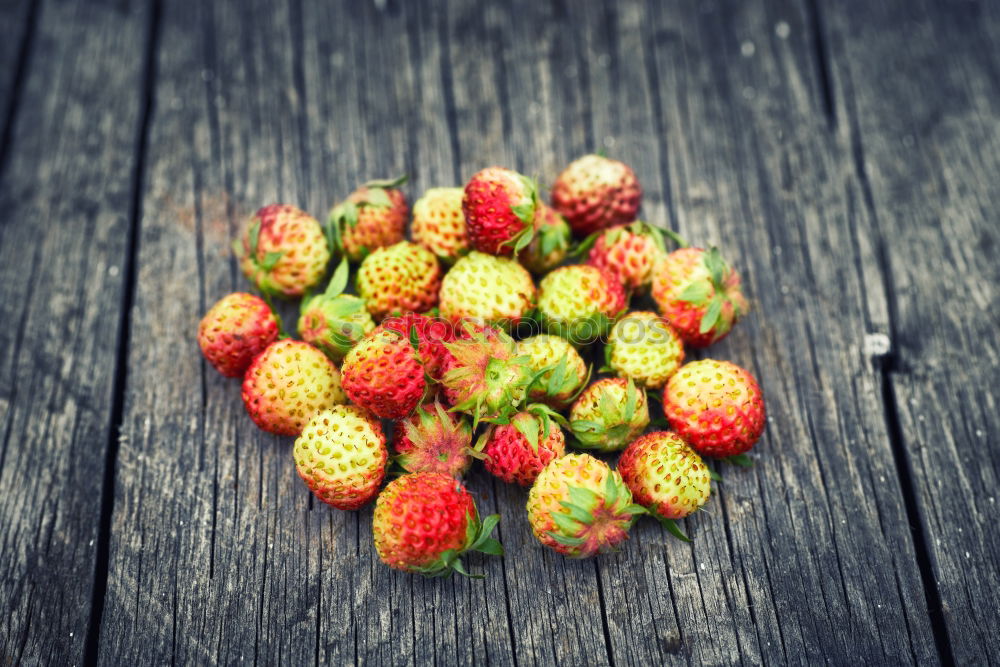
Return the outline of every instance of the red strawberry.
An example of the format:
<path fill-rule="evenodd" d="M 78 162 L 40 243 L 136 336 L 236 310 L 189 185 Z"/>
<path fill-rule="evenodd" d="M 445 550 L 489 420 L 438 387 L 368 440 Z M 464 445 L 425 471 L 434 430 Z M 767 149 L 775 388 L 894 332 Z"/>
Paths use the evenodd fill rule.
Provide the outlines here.
<path fill-rule="evenodd" d="M 725 337 L 735 323 L 748 309 L 748 304 L 742 293 L 739 274 L 723 260 L 717 248 L 713 247 L 707 252 L 699 248 L 682 248 L 671 253 L 655 268 L 652 285 L 652 296 L 662 314 L 686 343 L 694 347 L 705 347 Z"/>
<path fill-rule="evenodd" d="M 587 155 L 574 161 L 559 175 L 552 189 L 552 205 L 564 216 L 577 237 L 583 237 L 613 225 L 628 223 L 635 220 L 641 203 L 642 189 L 632 169 L 624 163 L 596 155 Z"/>
<path fill-rule="evenodd" d="M 472 463 L 472 431 L 468 420 L 460 414 L 450 413 L 439 403 L 435 403 L 418 407 L 410 417 L 396 423 L 394 446 L 397 453 L 396 461 L 408 472 L 441 472 L 460 479 Z"/>
<path fill-rule="evenodd" d="M 609 271 L 619 279 L 627 290 L 634 292 L 648 288 L 652 280 L 654 268 L 666 255 L 661 231 L 641 221 L 637 221 L 627 225 L 615 226 L 597 234 L 592 247 L 589 252 L 587 263 Z"/>
<path fill-rule="evenodd" d="M 472 248 L 488 254 L 508 256 L 524 247 L 531 240 L 537 197 L 536 186 L 530 179 L 514 171 L 500 167 L 490 167 L 475 174 L 466 185 L 462 205 L 467 227 L 469 241 Z"/>
<path fill-rule="evenodd" d="M 352 348 L 344 360 L 342 367 L 342 379 L 344 390 L 351 401 L 367 409 L 383 419 L 398 419 L 409 415 L 423 397 L 426 385 L 423 367 L 407 335 L 379 326 Z"/>
<path fill-rule="evenodd" d="M 329 247 L 321 226 L 314 218 L 294 206 L 284 205 L 271 205 L 262 208 L 251 218 L 243 236 L 234 242 L 233 247 L 244 273 L 263 293 L 288 297 L 300 296 L 321 281 L 326 272 L 330 257 Z"/>
<path fill-rule="evenodd" d="M 218 301 L 201 320 L 198 333 L 198 340 L 203 356 L 225 377 L 238 377 L 242 375 L 255 357 L 272 342 L 277 339 L 279 332 L 278 322 L 268 305 L 259 297 L 245 293 L 233 293 Z"/>
<path fill-rule="evenodd" d="M 319 350 L 305 342 L 285 339 L 272 343 L 253 360 L 244 377 L 242 388 L 242 399 L 249 414 L 260 429 L 281 435 L 298 435 L 312 416 L 320 411 L 347 402 L 340 381 L 340 373 L 330 360 Z"/>
<path fill-rule="evenodd" d="M 555 414 L 541 405 L 533 405 L 513 416 L 509 424 L 493 426 L 485 435 L 485 443 L 482 451 L 485 456 L 484 465 L 488 471 L 505 482 L 530 486 L 547 463 L 565 454 L 565 435 L 554 419 Z"/>
<path fill-rule="evenodd" d="M 668 381 L 663 396 L 664 413 L 674 431 L 702 455 L 724 458 L 741 454 L 752 448 L 763 432 L 766 420 L 764 401 L 758 383 L 748 371 L 730 362 L 707 359 L 684 364 Z"/>
<path fill-rule="evenodd" d="M 427 249 L 406 240 L 386 248 L 379 248 L 365 258 L 358 270 L 356 280 L 359 295 L 365 299 L 369 311 L 377 321 L 389 315 L 428 311 L 437 304 L 442 275 L 441 269 L 435 256 Z"/>
<path fill-rule="evenodd" d="M 454 329 L 450 323 L 442 319 L 411 312 L 399 316 L 386 318 L 381 326 L 407 336 L 416 349 L 427 373 L 433 380 L 440 381 L 443 375 L 445 362 L 450 354 L 445 344 L 455 339 Z"/>
<path fill-rule="evenodd" d="M 504 549 L 490 535 L 499 520 L 499 515 L 491 515 L 480 523 L 475 503 L 471 495 L 458 480 L 442 473 L 425 472 L 405 475 L 389 483 L 377 499 L 372 525 L 375 547 L 381 560 L 391 567 L 408 572 L 432 576 L 446 575 L 454 571 L 469 576 L 459 557 L 469 551 L 478 551 L 491 555 L 502 555 Z"/>
<path fill-rule="evenodd" d="M 337 248 L 352 262 L 359 262 L 375 249 L 390 246 L 403 240 L 409 211 L 405 195 L 396 187 L 405 183 L 407 177 L 403 176 L 393 180 L 369 182 L 357 189 L 343 202 L 332 209 L 328 219 L 328 232 L 331 236 L 331 246 Z"/>

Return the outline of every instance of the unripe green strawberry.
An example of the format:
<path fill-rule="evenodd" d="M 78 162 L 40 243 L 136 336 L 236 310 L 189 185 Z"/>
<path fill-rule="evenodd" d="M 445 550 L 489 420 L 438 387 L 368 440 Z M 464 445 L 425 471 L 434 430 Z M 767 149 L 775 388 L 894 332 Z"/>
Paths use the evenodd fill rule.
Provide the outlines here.
<path fill-rule="evenodd" d="M 723 260 L 717 248 L 712 247 L 708 252 L 698 248 L 682 248 L 671 253 L 655 268 L 652 286 L 652 296 L 663 316 L 677 332 L 685 343 L 695 347 L 705 347 L 725 337 L 739 318 L 748 311 L 749 306 L 742 293 L 739 274 Z"/>
<path fill-rule="evenodd" d="M 673 430 L 702 455 L 723 458 L 742 454 L 752 448 L 763 432 L 766 421 L 764 400 L 757 382 L 748 371 L 730 362 L 707 359 L 684 364 L 668 381 L 663 395 L 663 411 Z"/>
<path fill-rule="evenodd" d="M 341 387 L 339 371 L 323 353 L 308 343 L 286 339 L 274 342 L 256 357 L 245 374 L 242 389 L 242 398 L 249 415 L 259 428 L 280 435 L 298 435 L 312 416 L 321 411 L 346 402 L 346 397 Z"/>
<path fill-rule="evenodd" d="M 505 332 L 488 326 L 478 330 L 466 325 L 465 337 L 447 344 L 450 355 L 445 366 L 445 373 L 442 380 L 445 395 L 455 410 L 466 412 L 472 416 L 474 429 L 480 421 L 504 423 L 519 410 L 526 397 L 528 388 L 534 377 L 526 357 L 517 355 L 515 342 Z"/>
<path fill-rule="evenodd" d="M 517 252 L 528 243 L 533 235 L 533 223 L 537 199 L 537 187 L 532 180 L 512 170 L 500 167 L 490 167 L 477 172 L 464 187 L 463 209 L 470 246 L 483 253 L 508 256 Z"/>
<path fill-rule="evenodd" d="M 618 451 L 643 432 L 650 422 L 647 397 L 644 389 L 636 387 L 632 380 L 620 378 L 605 378 L 596 381 L 583 391 L 571 407 L 569 425 L 571 431 L 577 440 L 575 446 L 607 452 Z"/>
<path fill-rule="evenodd" d="M 407 335 L 379 326 L 353 347 L 344 360 L 342 367 L 343 388 L 350 400 L 384 419 L 399 419 L 409 415 L 422 399 L 426 385 L 424 369 Z"/>
<path fill-rule="evenodd" d="M 536 290 L 529 272 L 515 260 L 473 251 L 457 261 L 444 277 L 441 285 L 439 305 L 441 316 L 455 323 L 467 320 L 477 323 L 498 326 L 506 330 L 517 324 L 534 305 Z"/>
<path fill-rule="evenodd" d="M 586 384 L 590 376 L 590 370 L 578 351 L 565 338 L 547 334 L 539 334 L 518 341 L 516 351 L 518 355 L 529 357 L 529 365 L 536 378 L 529 391 L 529 400 L 545 403 L 556 409 L 562 409 L 571 403 L 578 393 Z"/>
<path fill-rule="evenodd" d="M 633 379 L 637 385 L 649 389 L 660 389 L 680 366 L 684 358 L 684 350 L 680 338 L 666 322 L 655 313 L 646 311 L 631 312 L 616 323 L 612 330 L 605 348 L 606 363 L 618 376 Z"/>
<path fill-rule="evenodd" d="M 233 293 L 220 300 L 206 313 L 199 325 L 198 340 L 203 356 L 225 377 L 240 377 L 258 354 L 279 336 L 278 322 L 268 305 L 259 297 L 245 293 Z"/>
<path fill-rule="evenodd" d="M 631 493 L 618 473 L 610 469 L 607 464 L 587 454 L 569 454 L 552 461 L 541 471 L 530 490 L 527 505 L 529 521 L 535 536 L 543 544 L 568 557 L 583 558 L 610 551 L 625 540 L 637 516 L 646 512 L 643 508 L 633 503 Z"/>
<path fill-rule="evenodd" d="M 341 510 L 356 510 L 373 500 L 385 475 L 388 456 L 385 437 L 378 419 L 368 411 L 354 405 L 339 405 L 313 415 L 295 442 L 293 453 L 297 471 L 319 500 Z"/>
<path fill-rule="evenodd" d="M 359 262 L 376 249 L 393 245 L 404 239 L 405 228 L 409 215 L 409 208 L 404 194 L 396 187 L 406 182 L 406 175 L 396 179 L 384 181 L 372 181 L 358 188 L 344 201 L 331 210 L 327 224 L 327 230 L 331 237 L 331 245 L 352 262 Z"/>
<path fill-rule="evenodd" d="M 469 245 L 464 214 L 462 210 L 463 188 L 431 188 L 414 204 L 413 211 L 412 234 L 414 241 L 428 249 L 445 263 L 452 264 L 460 257 L 468 252 Z"/>
<path fill-rule="evenodd" d="M 331 358 L 337 361 L 341 360 L 353 346 L 376 326 L 366 308 L 364 300 L 356 296 L 342 293 L 347 283 L 349 266 L 344 259 L 335 272 L 325 292 L 303 301 L 297 328 L 302 339 L 318 348 Z"/>
<path fill-rule="evenodd" d="M 651 285 L 654 268 L 666 256 L 666 252 L 661 231 L 639 220 L 627 225 L 616 226 L 597 233 L 587 259 L 587 263 L 606 270 L 619 279 L 627 290 L 634 292 L 646 290 Z"/>
<path fill-rule="evenodd" d="M 472 496 L 458 480 L 442 473 L 425 472 L 404 475 L 389 483 L 378 497 L 373 517 L 373 534 L 375 547 L 381 560 L 391 567 L 408 572 L 432 576 L 448 575 L 453 571 L 469 576 L 459 557 L 469 551 L 478 551 L 491 555 L 503 555 L 503 548 L 490 534 L 499 520 L 499 515 L 491 515 L 481 522 Z"/>
<path fill-rule="evenodd" d="M 472 462 L 472 429 L 467 419 L 462 415 L 448 412 L 439 402 L 418 407 L 407 419 L 396 422 L 394 446 L 397 453 L 396 460 L 408 473 L 439 472 L 458 478 L 466 473 Z"/>
<path fill-rule="evenodd" d="M 262 208 L 251 218 L 242 237 L 232 245 L 245 275 L 262 293 L 287 297 L 300 296 L 321 281 L 326 272 L 330 257 L 327 240 L 318 221 L 296 207 L 287 205 L 271 205 Z"/>
<path fill-rule="evenodd" d="M 533 483 L 543 468 L 552 460 L 565 454 L 565 437 L 554 416 L 543 404 L 529 407 L 513 416 L 509 424 L 492 426 L 484 436 L 482 452 L 485 456 L 484 465 L 489 472 L 503 481 L 528 486 Z"/>
<path fill-rule="evenodd" d="M 563 217 L 555 210 L 539 202 L 534 217 L 534 235 L 530 242 L 518 255 L 518 260 L 534 274 L 543 274 L 551 270 L 563 262 L 568 254 L 571 236 L 570 228 Z"/>
<path fill-rule="evenodd" d="M 620 282 L 609 273 L 590 265 L 571 265 L 558 268 L 546 275 L 540 283 L 537 310 L 544 327 L 550 333 L 562 336 L 575 345 L 588 344 L 607 334 L 611 326 L 627 306 L 626 294 Z"/>
<path fill-rule="evenodd" d="M 708 501 L 710 494 L 710 471 L 700 456 L 674 432 L 659 431 L 646 434 L 633 441 L 623 452 L 616 467 L 631 491 L 635 502 L 644 507 L 654 516 L 662 520 L 682 519 L 693 513 Z"/>
<path fill-rule="evenodd" d="M 406 241 L 384 248 L 379 248 L 366 257 L 359 267 L 356 280 L 358 292 L 366 302 L 368 310 L 377 321 L 388 315 L 428 311 L 437 304 L 442 272 L 437 260 L 431 252 L 421 246 Z"/>
<path fill-rule="evenodd" d="M 642 189 L 632 169 L 623 163 L 604 157 L 592 154 L 580 158 L 571 163 L 558 177 L 552 188 L 552 205 L 564 216 L 577 237 L 584 237 L 596 231 L 618 224 L 629 223 L 635 219 L 641 203 Z"/>

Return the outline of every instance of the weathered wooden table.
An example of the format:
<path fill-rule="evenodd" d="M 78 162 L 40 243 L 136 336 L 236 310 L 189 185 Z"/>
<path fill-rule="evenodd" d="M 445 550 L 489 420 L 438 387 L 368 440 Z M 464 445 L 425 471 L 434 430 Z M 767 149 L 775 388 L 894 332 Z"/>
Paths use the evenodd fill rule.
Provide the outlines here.
<path fill-rule="evenodd" d="M 751 0 L 442 2 L 59 0 L 3 0 L 0 14 L 0 664 L 305 663 L 723 664 L 738 663 L 985 663 L 1000 660 L 1000 488 L 1000 289 L 1000 4 L 981 0 Z M 295 203 L 318 215 L 362 180 L 408 171 L 411 196 L 432 185 L 459 184 L 485 164 L 511 165 L 549 182 L 568 160 L 595 148 L 633 164 L 645 187 L 644 217 L 704 243 L 717 242 L 742 270 L 755 312 L 710 353 L 749 366 L 763 383 L 771 417 L 752 470 L 730 469 L 705 513 L 683 526 L 696 540 L 686 545 L 644 520 L 620 554 L 575 563 L 545 551 L 532 538 L 522 512 L 525 493 L 475 473 L 469 481 L 484 512 L 500 511 L 506 558 L 470 561 L 487 579 L 423 580 L 378 564 L 370 538 L 371 509 L 347 514 L 314 504 L 291 464 L 289 441 L 260 433 L 245 416 L 237 384 L 205 368 L 193 337 L 206 305 L 244 284 L 227 245 L 246 213 L 270 201 Z"/>

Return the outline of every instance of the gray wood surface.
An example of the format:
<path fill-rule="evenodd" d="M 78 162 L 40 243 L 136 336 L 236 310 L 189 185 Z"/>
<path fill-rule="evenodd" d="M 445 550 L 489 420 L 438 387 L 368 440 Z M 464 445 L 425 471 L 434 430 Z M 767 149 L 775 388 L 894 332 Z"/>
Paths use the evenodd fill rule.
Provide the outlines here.
<path fill-rule="evenodd" d="M 0 661 L 9 664 L 79 664 L 83 661 L 95 602 L 95 577 L 104 575 L 98 556 L 101 545 L 102 496 L 107 452 L 115 432 L 113 420 L 120 327 L 129 253 L 130 218 L 137 166 L 148 15 L 142 4 L 120 3 L 116 6 L 42 2 L 34 29 L 30 58 L 21 83 L 0 183 L 0 323 L 0 465 Z"/>
<path fill-rule="evenodd" d="M 0 663 L 311 663 L 490 664 L 985 663 L 995 659 L 1000 543 L 996 530 L 997 420 L 997 187 L 998 12 L 985 3 L 684 0 L 523 1 L 485 5 L 464 0 L 359 2 L 80 3 L 7 1 L 0 4 L 0 110 L 10 109 L 0 175 L 0 316 L 0 413 Z M 469 559 L 486 580 L 426 580 L 389 570 L 377 561 L 370 535 L 371 508 L 347 514 L 314 502 L 290 461 L 290 440 L 263 434 L 245 416 L 237 381 L 223 379 L 202 361 L 193 337 L 199 318 L 218 297 L 247 285 L 232 259 L 228 241 L 257 206 L 278 201 L 299 204 L 319 217 L 361 181 L 409 172 L 411 204 L 428 186 L 460 184 L 483 165 L 510 165 L 549 183 L 568 160 L 595 149 L 633 164 L 645 187 L 644 217 L 703 244 L 717 243 L 741 271 L 755 309 L 724 342 L 699 355 L 731 359 L 755 372 L 767 396 L 770 423 L 749 470 L 729 467 L 708 508 L 683 526 L 696 540 L 687 546 L 644 520 L 619 554 L 577 563 L 538 546 L 525 520 L 526 493 L 475 471 L 468 480 L 482 513 L 500 512 L 505 559 Z"/>
<path fill-rule="evenodd" d="M 891 330 L 894 348 L 888 372 L 890 409 L 898 411 L 897 435 L 918 521 L 914 525 L 928 552 L 942 615 L 934 615 L 958 664 L 986 664 L 1000 657 L 1000 639 L 996 632 L 1000 595 L 1000 542 L 998 496 L 1000 477 L 1000 372 L 1000 317 L 1000 239 L 998 174 L 1000 170 L 1000 11 L 994 2 L 920 3 L 873 3 L 862 16 L 835 2 L 826 3 L 834 78 L 844 134 L 850 140 L 875 220 L 880 265 L 893 295 Z"/>

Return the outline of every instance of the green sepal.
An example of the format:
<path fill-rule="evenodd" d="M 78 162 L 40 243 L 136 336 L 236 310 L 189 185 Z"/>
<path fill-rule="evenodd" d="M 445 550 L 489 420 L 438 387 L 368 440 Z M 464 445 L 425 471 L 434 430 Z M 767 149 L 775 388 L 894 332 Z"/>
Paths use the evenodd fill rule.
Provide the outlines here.
<path fill-rule="evenodd" d="M 564 533 L 573 533 L 580 529 L 580 523 L 568 514 L 556 512 L 550 514 L 551 518 L 558 528 Z"/>
<path fill-rule="evenodd" d="M 699 280 L 688 285 L 678 296 L 678 300 L 697 306 L 701 306 L 706 303 L 713 290 L 712 286 L 708 280 Z"/>
<path fill-rule="evenodd" d="M 566 501 L 560 501 L 559 504 L 566 510 L 567 510 L 565 514 L 575 521 L 582 524 L 588 525 L 592 523 L 594 518 L 591 512 L 574 503 Z"/>
<path fill-rule="evenodd" d="M 568 253 L 568 256 L 574 258 L 579 257 L 589 252 L 599 238 L 604 232 L 606 230 L 598 230 L 589 235 Z"/>
<path fill-rule="evenodd" d="M 671 519 L 661 519 L 660 522 L 663 527 L 672 535 L 678 539 L 691 544 L 692 540 L 687 535 L 680 530 L 675 520 Z"/>
<path fill-rule="evenodd" d="M 635 415 L 635 412 L 638 400 L 638 392 L 634 382 L 630 377 L 627 381 L 626 397 L 626 401 L 623 420 L 626 423 L 630 423 Z"/>
<path fill-rule="evenodd" d="M 570 502 L 584 508 L 595 508 L 599 503 L 599 497 L 594 491 L 581 487 L 568 486 L 567 489 Z"/>
<path fill-rule="evenodd" d="M 332 298 L 342 294 L 346 287 L 350 276 L 349 269 L 349 264 L 345 256 L 340 262 L 335 270 L 333 275 L 324 293 L 324 297 Z"/>
<path fill-rule="evenodd" d="M 261 225 L 260 220 L 256 219 L 251 225 L 248 231 L 249 243 L 249 253 L 254 262 L 256 263 L 259 238 L 259 234 Z"/>
<path fill-rule="evenodd" d="M 512 422 L 517 431 L 521 433 L 528 442 L 535 454 L 538 454 L 538 425 L 534 420 L 520 419 Z"/>
<path fill-rule="evenodd" d="M 408 174 L 402 174 L 402 175 L 393 179 L 374 180 L 366 182 L 364 185 L 369 188 L 388 189 L 395 188 L 406 183 L 408 179 Z"/>
<path fill-rule="evenodd" d="M 719 320 L 723 304 L 725 299 L 720 292 L 716 292 L 709 304 L 708 308 L 700 323 L 699 332 L 702 334 L 709 333 Z"/>
<path fill-rule="evenodd" d="M 719 460 L 742 467 L 752 467 L 755 465 L 753 460 L 745 454 L 738 454 L 722 458 Z"/>
<path fill-rule="evenodd" d="M 688 242 L 676 232 L 672 230 L 668 229 L 661 229 L 662 233 L 668 238 L 672 241 L 680 248 L 685 248 L 689 246 Z"/>
<path fill-rule="evenodd" d="M 570 537 L 551 531 L 546 531 L 546 534 L 558 543 L 565 546 L 573 547 L 582 546 L 585 542 L 585 538 L 581 537 Z"/>
<path fill-rule="evenodd" d="M 717 472 L 709 468 L 709 472 L 710 478 L 714 481 L 722 483 L 723 477 Z"/>
<path fill-rule="evenodd" d="M 359 203 L 360 206 L 367 206 L 381 208 L 389 208 L 392 206 L 392 202 L 386 190 L 381 188 L 370 188 L 366 194 L 365 200 Z"/>

